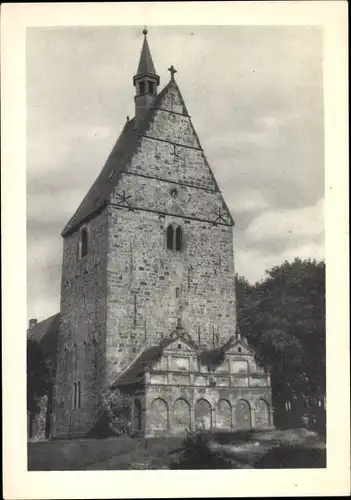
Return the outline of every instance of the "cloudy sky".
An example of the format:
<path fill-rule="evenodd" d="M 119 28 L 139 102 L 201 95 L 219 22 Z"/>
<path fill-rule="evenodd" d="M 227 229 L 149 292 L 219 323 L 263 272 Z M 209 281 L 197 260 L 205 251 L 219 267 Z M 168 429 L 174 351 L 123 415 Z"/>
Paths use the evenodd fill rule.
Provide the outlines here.
<path fill-rule="evenodd" d="M 173 27 L 149 27 L 148 39 L 156 69 L 161 78 L 160 90 L 169 82 L 168 68 L 172 63 L 177 69 L 176 79 L 207 157 L 235 221 L 235 264 L 237 272 L 252 282 L 263 279 L 266 269 L 295 257 L 324 259 L 324 149 L 322 65 L 323 33 L 319 28 L 263 26 Z M 136 71 L 142 43 L 142 27 L 93 27 L 31 28 L 27 30 L 27 189 L 28 317 L 42 319 L 59 311 L 62 244 L 60 233 L 102 168 L 128 115 L 132 118 L 134 109 L 132 78 Z"/>

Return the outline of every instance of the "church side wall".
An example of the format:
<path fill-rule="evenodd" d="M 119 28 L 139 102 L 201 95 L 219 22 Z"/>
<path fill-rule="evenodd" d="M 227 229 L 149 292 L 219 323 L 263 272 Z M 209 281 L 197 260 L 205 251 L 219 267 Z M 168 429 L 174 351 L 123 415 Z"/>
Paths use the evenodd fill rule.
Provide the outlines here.
<path fill-rule="evenodd" d="M 88 230 L 88 254 L 83 258 L 78 258 L 78 250 L 80 235 L 79 230 L 64 239 L 61 293 L 61 305 L 59 347 L 56 384 L 55 437 L 84 434 L 93 425 L 96 411 L 97 394 L 103 382 L 104 370 L 103 358 L 104 354 L 106 315 L 106 275 L 107 217 L 105 210 L 83 226 Z M 74 408 L 74 384 L 79 382 L 81 387 L 80 408 Z"/>

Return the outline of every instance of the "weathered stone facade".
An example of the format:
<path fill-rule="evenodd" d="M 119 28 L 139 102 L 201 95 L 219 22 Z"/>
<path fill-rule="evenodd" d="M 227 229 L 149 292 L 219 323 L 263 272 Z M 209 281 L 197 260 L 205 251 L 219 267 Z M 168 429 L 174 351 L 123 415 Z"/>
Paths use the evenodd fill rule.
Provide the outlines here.
<path fill-rule="evenodd" d="M 174 332 L 173 339 L 163 350 L 162 356 L 152 363 L 151 367 L 145 368 L 137 386 L 137 375 L 132 365 L 116 382 L 113 387 L 117 387 L 127 394 L 131 394 L 138 386 L 138 394 L 135 392 L 134 407 L 138 408 L 139 419 L 133 419 L 132 430 L 136 432 L 141 431 L 148 437 L 183 434 L 186 429 L 195 430 L 203 429 L 240 430 L 255 428 L 269 428 L 273 426 L 270 375 L 256 364 L 253 352 L 245 342 L 237 339 L 226 352 L 224 360 L 216 370 L 210 370 L 199 361 L 198 348 L 181 335 Z"/>
<path fill-rule="evenodd" d="M 259 425 L 272 426 L 269 376 L 259 373 L 250 348 L 236 339 L 236 314 L 233 248 L 233 221 L 207 161 L 174 77 L 158 96 L 156 90 L 158 83 L 145 37 L 139 68 L 144 68 L 133 78 L 137 89 L 135 118 L 127 122 L 102 172 L 64 231 L 60 324 L 54 410 L 54 437 L 85 435 L 95 423 L 99 392 L 105 387 L 121 387 L 134 401 L 131 417 L 133 427 L 149 436 L 182 432 L 186 428 L 207 427 L 234 428 Z M 223 364 L 213 373 L 208 373 L 198 360 L 198 352 L 225 344 L 229 344 Z M 144 366 L 137 382 L 126 377 L 148 350 L 166 343 L 171 340 L 158 363 Z M 149 88 L 149 100 L 137 94 Z M 241 363 L 245 365 L 242 376 L 239 368 Z"/>

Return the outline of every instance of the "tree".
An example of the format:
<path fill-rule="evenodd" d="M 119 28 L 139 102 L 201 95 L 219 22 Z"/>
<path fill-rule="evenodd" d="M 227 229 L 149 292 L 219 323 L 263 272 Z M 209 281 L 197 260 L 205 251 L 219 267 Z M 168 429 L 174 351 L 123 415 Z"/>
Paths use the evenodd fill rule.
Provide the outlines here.
<path fill-rule="evenodd" d="M 43 353 L 38 342 L 28 338 L 27 343 L 27 409 L 31 414 L 40 412 L 40 400 L 43 396 L 47 395 L 51 384 L 50 373 Z"/>
<path fill-rule="evenodd" d="M 116 435 L 129 435 L 131 431 L 131 404 L 128 398 L 126 398 L 120 390 L 116 389 L 114 390 L 106 389 L 99 392 L 99 400 L 97 410 L 96 424 L 89 434 L 92 437 L 99 437 L 101 438 Z"/>
<path fill-rule="evenodd" d="M 325 263 L 312 260 L 303 260 L 296 258 L 292 263 L 286 262 L 267 271 L 267 278 L 253 285 L 248 284 L 244 278 L 236 277 L 239 290 L 238 299 L 238 323 L 241 330 L 256 350 L 258 362 L 268 368 L 272 377 L 272 388 L 275 398 L 281 401 L 289 399 L 304 401 L 304 404 L 315 399 L 322 399 L 325 393 Z"/>

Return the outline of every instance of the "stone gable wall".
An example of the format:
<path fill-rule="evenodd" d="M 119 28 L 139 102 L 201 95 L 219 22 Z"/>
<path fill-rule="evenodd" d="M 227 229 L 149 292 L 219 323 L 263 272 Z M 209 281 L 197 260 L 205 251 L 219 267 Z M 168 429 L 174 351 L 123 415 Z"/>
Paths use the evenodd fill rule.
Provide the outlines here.
<path fill-rule="evenodd" d="M 170 84 L 149 127 L 145 132 L 138 149 L 110 198 L 112 205 L 108 209 L 107 335 L 106 342 L 107 378 L 111 381 L 132 362 L 145 346 L 156 344 L 164 337 L 168 337 L 175 328 L 179 319 L 194 341 L 204 346 L 223 343 L 235 333 L 236 323 L 235 288 L 233 254 L 233 231 L 229 214 L 223 216 L 227 224 L 213 224 L 207 220 L 221 222 L 213 212 L 225 209 L 222 196 L 218 190 L 189 117 L 178 113 L 184 113 L 184 107 L 177 87 Z M 166 231 L 169 224 L 182 227 L 183 244 L 181 253 L 166 248 Z M 172 188 L 177 190 L 176 197 L 171 195 Z M 180 155 L 181 159 L 175 157 L 174 153 Z"/>

